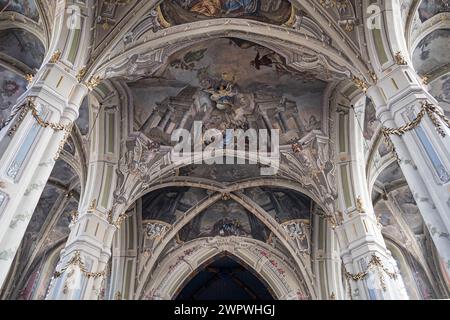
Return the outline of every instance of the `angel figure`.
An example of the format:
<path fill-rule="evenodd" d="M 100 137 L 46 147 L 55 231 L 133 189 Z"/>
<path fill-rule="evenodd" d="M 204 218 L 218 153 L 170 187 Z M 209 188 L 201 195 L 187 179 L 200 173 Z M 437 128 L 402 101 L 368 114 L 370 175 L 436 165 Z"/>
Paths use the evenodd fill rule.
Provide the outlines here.
<path fill-rule="evenodd" d="M 216 102 L 216 108 L 220 110 L 224 110 L 230 107 L 233 107 L 234 102 L 234 98 L 237 94 L 237 91 L 231 83 L 226 83 L 222 84 L 221 84 L 217 90 L 213 90 L 209 89 L 208 92 L 211 93 L 211 100 L 215 102 Z"/>

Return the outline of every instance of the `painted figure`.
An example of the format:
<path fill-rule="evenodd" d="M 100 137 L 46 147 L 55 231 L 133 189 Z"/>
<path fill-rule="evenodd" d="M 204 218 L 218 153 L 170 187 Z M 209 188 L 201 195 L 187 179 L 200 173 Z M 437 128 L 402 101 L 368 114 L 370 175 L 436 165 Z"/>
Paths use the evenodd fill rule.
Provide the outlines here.
<path fill-rule="evenodd" d="M 191 7 L 190 7 L 189 11 L 200 14 L 210 17 L 218 17 L 222 15 L 234 14 L 243 15 L 251 15 L 257 13 L 260 5 L 260 0 L 200 0 Z"/>
<path fill-rule="evenodd" d="M 243 14 L 253 14 L 257 13 L 259 5 L 259 1 L 257 0 L 228 0 L 224 3 L 223 7 L 225 10 L 226 14 L 235 13 L 233 12 L 239 11 Z"/>
<path fill-rule="evenodd" d="M 210 17 L 214 17 L 220 15 L 221 11 L 221 4 L 220 0 L 200 0 L 200 1 L 193 5 L 190 9 L 190 11 L 196 13 L 204 15 Z"/>

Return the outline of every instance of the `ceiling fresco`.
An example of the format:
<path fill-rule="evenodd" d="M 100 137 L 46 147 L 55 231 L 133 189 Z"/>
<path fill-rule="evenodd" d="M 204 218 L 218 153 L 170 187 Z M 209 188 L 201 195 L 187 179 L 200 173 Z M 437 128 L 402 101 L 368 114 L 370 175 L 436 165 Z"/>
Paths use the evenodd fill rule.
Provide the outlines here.
<path fill-rule="evenodd" d="M 425 75 L 437 70 L 442 67 L 450 63 L 450 56 L 447 54 L 450 47 L 450 29 L 439 29 L 426 36 L 419 44 L 415 50 L 413 56 L 413 63 L 415 68 L 420 75 Z"/>
<path fill-rule="evenodd" d="M 430 91 L 431 94 L 436 98 L 439 103 L 439 104 L 444 110 L 448 117 L 450 117 L 450 73 L 447 73 L 447 74 L 432 82 L 429 87 Z"/>
<path fill-rule="evenodd" d="M 149 116 L 156 111 L 162 117 L 169 108 L 172 113 L 168 132 L 174 129 L 186 114 L 191 114 L 191 120 L 203 120 L 206 128 L 248 128 L 261 127 L 259 109 L 263 108 L 271 121 L 281 116 L 281 121 L 273 121 L 272 126 L 281 130 L 286 135 L 280 138 L 286 142 L 296 137 L 294 131 L 308 132 L 321 129 L 323 99 L 327 82 L 317 79 L 314 73 L 298 71 L 289 66 L 282 56 L 266 48 L 251 42 L 228 38 L 223 38 L 201 43 L 177 53 L 170 58 L 166 67 L 153 77 L 129 84 L 134 96 L 136 122 L 142 125 L 146 123 L 156 127 L 158 123 L 149 122 Z"/>
<path fill-rule="evenodd" d="M 378 177 L 377 182 L 378 185 L 387 187 L 388 189 L 390 184 L 395 183 L 401 180 L 405 180 L 403 174 L 399 166 L 396 162 L 394 163 L 393 163 L 385 169 L 383 171 Z"/>
<path fill-rule="evenodd" d="M 87 135 L 89 132 L 89 96 L 87 96 L 83 101 L 80 107 L 79 112 L 79 116 L 75 122 L 80 131 L 81 135 Z"/>
<path fill-rule="evenodd" d="M 422 0 L 421 4 L 418 11 L 420 20 L 423 22 L 431 18 L 435 15 L 444 12 L 450 12 L 450 4 L 449 0 Z"/>
<path fill-rule="evenodd" d="M 396 190 L 393 194 L 402 211 L 402 215 L 405 220 L 415 234 L 422 234 L 424 231 L 424 224 L 415 200 L 411 191 L 408 186 L 406 186 Z"/>
<path fill-rule="evenodd" d="M 287 0 L 166 0 L 160 5 L 160 10 L 165 20 L 171 25 L 183 24 L 200 20 L 215 18 L 246 18 L 279 25 L 286 23 L 290 18 L 293 12 L 292 6 Z"/>
<path fill-rule="evenodd" d="M 19 13 L 33 20 L 38 21 L 39 19 L 39 12 L 37 8 L 35 0 L 0 0 L 0 12 L 9 12 L 7 11 Z"/>
<path fill-rule="evenodd" d="M 376 111 L 374 105 L 371 100 L 368 100 L 368 102 L 365 109 L 364 118 L 364 130 L 363 134 L 364 138 L 368 141 L 370 141 L 376 132 L 376 131 L 380 125 L 380 123 L 376 116 Z"/>
<path fill-rule="evenodd" d="M 227 170 L 223 170 L 223 165 L 210 165 L 206 166 L 200 165 L 191 165 L 183 167 L 179 171 L 179 176 L 183 176 L 198 177 L 212 180 L 222 182 L 235 182 L 241 180 L 248 179 L 260 176 L 260 169 L 257 165 L 243 164 L 235 164 L 237 165 L 230 166 Z"/>
<path fill-rule="evenodd" d="M 24 93 L 26 89 L 27 83 L 23 78 L 12 72 L 0 66 L 0 123 L 6 120 L 9 116 L 12 108 L 15 104 L 18 98 Z"/>
<path fill-rule="evenodd" d="M 226 201 L 221 201 L 213 205 L 204 211 L 180 231 L 180 240 L 187 241 L 202 237 L 227 236 L 232 236 L 251 237 L 260 240 L 265 241 L 269 234 L 262 223 L 258 219 L 239 204 L 231 200 Z"/>
<path fill-rule="evenodd" d="M 40 67 L 44 57 L 45 49 L 40 40 L 30 33 L 22 29 L 9 29 L 0 31 L 0 51 L 2 54 L 6 54 L 23 63 L 32 69 L 37 69 Z"/>
<path fill-rule="evenodd" d="M 269 238 L 270 232 L 261 221 L 237 202 L 231 199 L 221 199 L 206 209 L 182 229 L 179 234 L 179 240 L 187 241 L 202 237 L 227 236 L 234 236 L 249 237 L 260 240 L 265 241 Z M 171 224 L 184 217 L 187 211 L 195 207 L 210 195 L 210 191 L 198 188 L 168 188 L 152 192 L 142 198 L 142 221 L 160 221 Z M 246 196 L 254 201 L 278 222 L 282 223 L 298 219 L 309 220 L 313 203 L 311 199 L 302 194 L 288 190 L 276 188 L 259 188 L 250 188 L 243 191 Z"/>

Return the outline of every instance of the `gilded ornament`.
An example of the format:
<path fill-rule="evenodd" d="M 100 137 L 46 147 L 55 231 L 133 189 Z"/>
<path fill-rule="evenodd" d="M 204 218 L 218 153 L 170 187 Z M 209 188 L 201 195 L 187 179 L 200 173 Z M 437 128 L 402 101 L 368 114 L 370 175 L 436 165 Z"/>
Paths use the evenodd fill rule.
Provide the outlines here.
<path fill-rule="evenodd" d="M 60 60 L 61 56 L 61 52 L 58 48 L 58 50 L 56 50 L 53 54 L 50 59 L 50 63 L 54 64 L 58 62 Z"/>
<path fill-rule="evenodd" d="M 78 267 L 82 274 L 88 278 L 98 278 L 102 277 L 106 275 L 106 268 L 104 271 L 100 272 L 91 272 L 87 271 L 84 263 L 81 258 L 81 254 L 80 251 L 76 251 L 74 255 L 68 262 L 66 266 L 59 270 L 55 271 L 54 276 L 54 278 L 58 278 L 72 266 L 77 267 Z"/>
<path fill-rule="evenodd" d="M 77 79 L 79 83 L 81 83 L 86 74 L 87 70 L 87 67 L 85 66 L 79 70 L 76 76 Z"/>
<path fill-rule="evenodd" d="M 396 64 L 399 65 L 407 65 L 407 62 L 402 52 L 401 53 L 400 51 L 396 53 L 394 57 L 395 59 Z"/>
<path fill-rule="evenodd" d="M 27 74 L 25 77 L 26 80 L 29 84 L 33 82 L 34 78 L 34 75 L 32 74 Z"/>
<path fill-rule="evenodd" d="M 356 210 L 360 213 L 366 213 L 361 196 L 358 196 L 356 200 Z"/>
<path fill-rule="evenodd" d="M 70 215 L 71 217 L 71 224 L 72 224 L 76 223 L 79 217 L 79 212 L 77 210 L 73 210 Z"/>
<path fill-rule="evenodd" d="M 99 75 L 91 77 L 91 78 L 86 84 L 90 91 L 94 89 L 100 84 L 102 80 L 100 76 L 97 76 Z"/>
<path fill-rule="evenodd" d="M 424 85 L 428 85 L 429 83 L 430 77 L 427 75 L 425 75 L 421 77 L 422 82 Z"/>
<path fill-rule="evenodd" d="M 446 135 L 439 120 L 440 119 L 450 129 L 450 121 L 441 110 L 432 104 L 427 101 L 422 103 L 421 110 L 415 119 L 401 127 L 397 128 L 391 128 L 383 127 L 382 131 L 388 144 L 393 147 L 390 137 L 392 135 L 401 136 L 408 132 L 413 130 L 419 126 L 423 118 L 427 114 L 441 136 L 445 137 Z"/>
<path fill-rule="evenodd" d="M 59 159 L 60 155 L 64 149 L 64 147 L 67 142 L 72 131 L 73 125 L 73 123 L 72 123 L 68 125 L 67 125 L 64 131 L 65 131 L 63 139 L 61 141 L 56 154 L 54 158 L 55 161 Z"/>
<path fill-rule="evenodd" d="M 371 71 L 369 71 L 369 74 L 375 85 L 378 81 L 378 77 L 375 72 Z"/>
<path fill-rule="evenodd" d="M 120 228 L 123 223 L 129 216 L 125 213 L 120 214 L 117 220 L 115 221 L 114 222 L 114 217 L 112 211 L 109 211 L 107 218 L 109 224 L 116 227 L 117 229 L 121 229 Z"/>
<path fill-rule="evenodd" d="M 344 30 L 347 32 L 352 32 L 354 31 L 355 23 L 353 20 L 349 20 L 345 21 L 345 23 Z"/>
<path fill-rule="evenodd" d="M 227 201 L 231 199 L 231 197 L 229 193 L 223 193 L 222 195 L 222 199 L 223 201 Z"/>
<path fill-rule="evenodd" d="M 36 106 L 32 100 L 33 99 L 29 98 L 26 103 L 25 105 L 27 109 L 31 110 L 31 112 L 38 125 L 44 128 L 50 128 L 54 130 L 55 131 L 63 131 L 72 130 L 72 125 L 74 124 L 70 123 L 66 125 L 58 123 L 51 123 L 44 120 L 39 114 Z"/>
<path fill-rule="evenodd" d="M 353 76 L 352 79 L 356 86 L 365 93 L 366 93 L 369 87 L 367 83 L 363 80 L 355 76 Z"/>
<path fill-rule="evenodd" d="M 384 291 L 386 291 L 386 285 L 385 281 L 384 274 L 395 281 L 398 277 L 398 272 L 396 271 L 392 272 L 387 269 L 383 264 L 381 258 L 373 254 L 369 263 L 364 271 L 354 274 L 352 274 L 344 268 L 344 272 L 347 280 L 352 280 L 356 282 L 364 280 L 368 276 L 369 272 L 375 269 L 379 277 L 380 283 Z"/>
<path fill-rule="evenodd" d="M 292 151 L 296 154 L 301 153 L 303 150 L 303 148 L 301 144 L 299 143 L 293 143 L 292 146 Z"/>

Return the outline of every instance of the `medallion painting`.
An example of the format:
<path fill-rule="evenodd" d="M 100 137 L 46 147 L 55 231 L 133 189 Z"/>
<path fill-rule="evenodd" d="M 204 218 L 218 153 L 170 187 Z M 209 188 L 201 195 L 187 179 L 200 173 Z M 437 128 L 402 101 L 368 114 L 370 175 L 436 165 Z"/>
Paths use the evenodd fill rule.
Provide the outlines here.
<path fill-rule="evenodd" d="M 173 25 L 187 23 L 200 20 L 215 18 L 240 18 L 251 19 L 274 24 L 281 25 L 289 21 L 292 14 L 292 6 L 288 1 L 284 0 L 169 0 L 162 3 L 160 8 L 163 15 L 167 22 Z"/>

